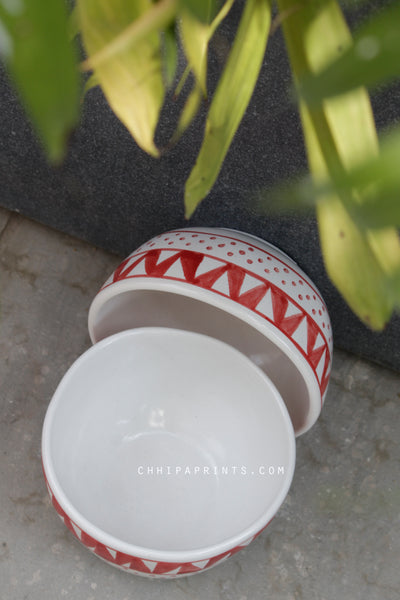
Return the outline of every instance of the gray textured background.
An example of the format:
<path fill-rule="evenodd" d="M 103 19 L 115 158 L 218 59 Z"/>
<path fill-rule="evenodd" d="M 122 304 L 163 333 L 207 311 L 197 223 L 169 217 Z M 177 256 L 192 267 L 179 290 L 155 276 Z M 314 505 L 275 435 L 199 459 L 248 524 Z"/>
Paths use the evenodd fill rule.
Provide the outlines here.
<path fill-rule="evenodd" d="M 349 310 L 327 278 L 323 267 L 314 217 L 294 218 L 260 215 L 251 203 L 252 192 L 259 187 L 269 188 L 278 181 L 305 170 L 306 164 L 300 125 L 296 109 L 289 99 L 290 77 L 281 31 L 277 31 L 270 39 L 263 67 L 256 91 L 214 188 L 188 223 L 183 219 L 183 186 L 193 164 L 201 141 L 204 116 L 204 110 L 177 147 L 158 160 L 149 157 L 139 150 L 129 134 L 112 113 L 98 88 L 89 92 L 83 106 L 82 123 L 72 137 L 67 158 L 60 168 L 55 169 L 48 166 L 18 103 L 9 87 L 4 73 L 0 73 L 0 204 L 59 230 L 88 241 L 97 246 L 124 256 L 153 235 L 169 229 L 187 225 L 226 226 L 253 233 L 276 244 L 293 257 L 315 282 L 326 299 L 332 320 L 336 346 L 367 357 L 400 371 L 400 350 L 399 346 L 400 318 L 395 316 L 383 334 L 374 334 L 365 328 Z M 400 86 L 396 85 L 373 96 L 373 107 L 379 131 L 398 120 L 400 115 Z M 239 2 L 213 43 L 210 55 L 211 70 L 210 90 L 214 84 L 239 15 Z M 157 137 L 161 145 L 166 142 L 175 122 L 178 107 L 169 102 L 169 110 L 164 112 Z M 363 11 L 370 10 L 387 2 L 368 2 Z M 366 15 L 352 12 L 351 20 L 359 20 Z"/>

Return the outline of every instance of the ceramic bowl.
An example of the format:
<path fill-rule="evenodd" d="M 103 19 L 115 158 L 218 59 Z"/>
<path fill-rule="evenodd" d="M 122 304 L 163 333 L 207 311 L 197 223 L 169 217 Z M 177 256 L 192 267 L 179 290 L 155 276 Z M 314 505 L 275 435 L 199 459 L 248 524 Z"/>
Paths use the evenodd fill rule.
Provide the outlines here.
<path fill-rule="evenodd" d="M 295 460 L 294 432 L 286 407 L 276 388 L 266 375 L 244 355 L 221 341 L 199 334 L 165 328 L 141 328 L 116 334 L 93 346 L 74 363 L 60 383 L 50 403 L 43 426 L 42 449 L 43 469 L 53 505 L 65 524 L 82 543 L 108 563 L 131 572 L 152 577 L 175 577 L 203 571 L 219 563 L 246 546 L 272 519 L 285 497 L 292 479 Z"/>
<path fill-rule="evenodd" d="M 122 330 L 144 326 L 164 326 L 206 334 L 225 342 L 243 352 L 270 377 L 286 403 L 296 435 L 303 433 L 313 425 L 318 417 L 325 397 L 331 369 L 332 351 L 332 337 L 331 326 L 325 303 L 315 285 L 293 260 L 274 246 L 253 236 L 232 230 L 211 228 L 192 228 L 169 232 L 158 236 L 144 244 L 125 259 L 108 279 L 94 299 L 89 312 L 89 330 L 93 343 Z"/>

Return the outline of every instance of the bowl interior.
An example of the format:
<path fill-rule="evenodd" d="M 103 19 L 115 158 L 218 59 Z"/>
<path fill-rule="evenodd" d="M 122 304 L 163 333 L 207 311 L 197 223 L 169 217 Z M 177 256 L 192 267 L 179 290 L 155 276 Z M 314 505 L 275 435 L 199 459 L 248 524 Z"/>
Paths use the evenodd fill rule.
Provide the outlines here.
<path fill-rule="evenodd" d="M 294 470 L 294 434 L 286 408 L 275 387 L 260 369 L 239 352 L 223 343 L 202 335 L 164 328 L 142 328 L 117 334 L 95 345 L 76 361 L 62 380 L 49 406 L 43 430 L 43 459 L 46 476 L 57 499 L 67 514 L 85 531 L 100 541 L 122 551 L 142 555 L 149 551 L 187 551 L 214 547 L 229 540 L 237 541 L 257 532 L 274 514 L 286 495 Z"/>
<path fill-rule="evenodd" d="M 168 327 L 205 334 L 227 343 L 247 356 L 267 374 L 277 388 L 286 405 L 296 434 L 308 429 L 310 417 L 310 394 L 303 375 L 292 360 L 277 346 L 263 334 L 246 322 L 223 310 L 205 302 L 183 295 L 165 291 L 135 289 L 119 293 L 105 301 L 96 315 L 95 321 L 89 324 L 92 339 L 96 342 L 118 332 L 131 328 L 149 326 Z"/>

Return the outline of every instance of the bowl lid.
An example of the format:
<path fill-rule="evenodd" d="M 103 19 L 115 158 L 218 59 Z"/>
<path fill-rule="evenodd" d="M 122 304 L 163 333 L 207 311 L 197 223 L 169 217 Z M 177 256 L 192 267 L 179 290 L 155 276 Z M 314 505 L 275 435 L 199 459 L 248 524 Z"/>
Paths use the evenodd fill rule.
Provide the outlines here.
<path fill-rule="evenodd" d="M 148 241 L 127 257 L 109 278 L 94 299 L 89 311 L 89 332 L 93 343 L 121 330 L 142 326 L 169 326 L 205 333 L 227 342 L 247 355 L 267 373 L 279 390 L 288 408 L 296 435 L 302 434 L 314 424 L 320 413 L 326 394 L 332 362 L 332 332 L 326 305 L 314 284 L 292 259 L 272 245 L 251 235 L 226 229 L 194 227 L 165 233 Z"/>

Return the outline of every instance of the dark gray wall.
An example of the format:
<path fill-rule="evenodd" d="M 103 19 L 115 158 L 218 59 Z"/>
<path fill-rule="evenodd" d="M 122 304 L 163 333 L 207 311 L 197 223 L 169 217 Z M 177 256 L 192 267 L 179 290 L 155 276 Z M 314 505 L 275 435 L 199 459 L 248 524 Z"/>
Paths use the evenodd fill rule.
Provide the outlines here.
<path fill-rule="evenodd" d="M 314 217 L 294 218 L 259 215 L 250 200 L 254 189 L 271 185 L 307 169 L 298 114 L 289 97 L 290 75 L 281 34 L 278 30 L 270 39 L 263 67 L 256 91 L 214 188 L 189 222 L 183 220 L 183 188 L 201 142 L 204 110 L 177 147 L 158 160 L 149 157 L 140 151 L 128 133 L 112 113 L 98 88 L 89 92 L 83 106 L 82 123 L 72 137 L 67 158 L 59 169 L 49 167 L 3 73 L 0 73 L 0 181 L 1 189 L 0 204 L 41 222 L 124 256 L 153 235 L 169 229 L 189 225 L 225 226 L 253 233 L 279 246 L 296 260 L 315 282 L 325 297 L 331 314 L 336 345 L 396 369 L 400 371 L 400 318 L 395 316 L 383 334 L 374 334 L 364 327 L 349 310 L 327 278 L 323 267 Z M 379 131 L 400 117 L 400 86 L 398 85 L 373 96 L 373 107 Z M 210 82 L 211 90 L 219 70 L 226 43 L 231 37 L 239 14 L 236 8 L 215 40 L 210 55 L 212 76 Z M 165 143 L 173 127 L 179 107 L 170 102 L 157 135 L 160 144 Z M 369 10 L 377 3 L 369 3 Z"/>

